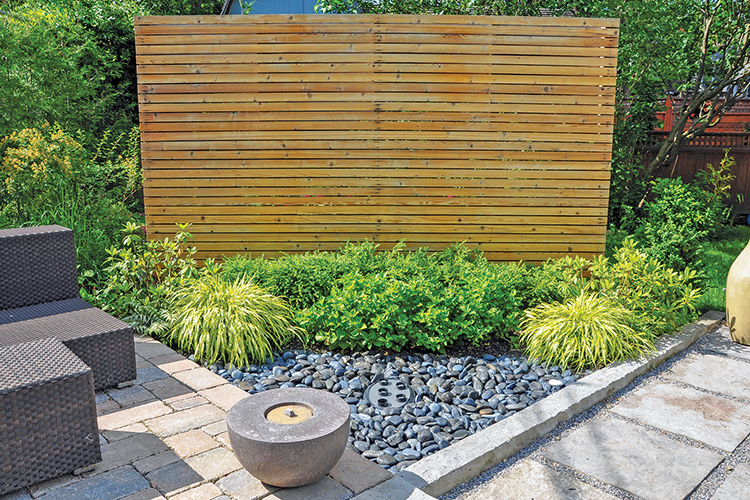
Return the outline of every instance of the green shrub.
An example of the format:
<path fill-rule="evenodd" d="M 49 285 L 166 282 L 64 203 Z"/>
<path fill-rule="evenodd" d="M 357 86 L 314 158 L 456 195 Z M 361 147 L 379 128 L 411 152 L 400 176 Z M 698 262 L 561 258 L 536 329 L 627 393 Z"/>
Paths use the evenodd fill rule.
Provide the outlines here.
<path fill-rule="evenodd" d="M 666 266 L 677 270 L 699 266 L 702 257 L 700 243 L 714 235 L 727 222 L 729 212 L 718 197 L 701 188 L 698 184 L 686 184 L 678 179 L 657 179 L 652 182 L 653 201 L 644 202 L 643 213 L 637 215 L 631 211 L 627 217 L 624 226 L 640 244 L 644 252 L 658 260 Z"/>
<path fill-rule="evenodd" d="M 398 244 L 391 250 L 378 252 L 376 244 L 367 241 L 359 244 L 346 243 L 339 252 L 316 252 L 283 256 L 277 259 L 251 258 L 247 256 L 235 256 L 227 258 L 222 271 L 224 278 L 232 280 L 240 276 L 247 276 L 274 295 L 285 298 L 296 309 L 308 308 L 320 299 L 329 295 L 335 285 L 340 284 L 343 277 L 351 272 L 365 275 L 388 273 L 389 277 L 406 281 L 416 277 L 428 277 L 451 282 L 473 271 L 490 265 L 479 253 L 459 244 L 432 255 L 424 249 L 408 252 L 404 251 L 404 243 Z"/>
<path fill-rule="evenodd" d="M 217 275 L 209 272 L 199 278 L 191 280 L 186 287 L 175 291 L 170 314 L 170 333 L 165 336 L 166 340 L 195 355 L 196 360 L 211 363 L 218 360 L 238 366 L 247 366 L 253 362 L 262 363 L 276 349 L 281 347 L 293 336 L 305 341 L 304 332 L 291 324 L 292 312 L 287 304 L 244 278 L 229 282 Z"/>
<path fill-rule="evenodd" d="M 314 252 L 305 254 L 289 255 L 273 260 L 238 256 L 227 259 L 223 267 L 223 275 L 225 279 L 232 280 L 242 276 L 248 277 L 274 295 L 285 298 L 294 309 L 303 309 L 311 306 L 322 297 L 329 295 L 334 284 L 349 270 L 339 254 Z"/>
<path fill-rule="evenodd" d="M 511 330 L 516 326 L 516 316 L 519 310 L 512 290 L 507 290 L 492 272 L 478 272 L 447 282 L 432 276 L 415 276 L 408 280 L 394 278 L 387 273 L 365 274 L 355 272 L 344 277 L 330 295 L 319 300 L 313 307 L 298 313 L 296 317 L 299 325 L 315 335 L 315 339 L 333 348 L 345 349 L 380 348 L 398 351 L 407 348 L 440 351 L 460 339 L 475 345 L 494 335 L 504 336 L 510 339 Z"/>
<path fill-rule="evenodd" d="M 616 361 L 637 357 L 654 350 L 653 343 L 647 334 L 634 330 L 629 326 L 631 313 L 626 309 L 604 297 L 589 293 L 583 293 L 563 303 L 541 304 L 534 308 L 527 310 L 521 324 L 522 329 L 521 340 L 529 357 L 545 364 L 571 368 L 575 372 L 590 367 L 600 367 Z"/>
<path fill-rule="evenodd" d="M 592 293 L 606 298 L 631 311 L 630 326 L 653 337 L 670 332 L 691 320 L 695 315 L 695 306 L 701 291 L 695 287 L 697 273 L 689 268 L 679 272 L 666 267 L 656 259 L 639 250 L 632 239 L 626 238 L 610 259 L 600 256 L 591 261 L 583 259 L 566 259 L 559 259 L 562 264 L 558 289 L 563 301 L 585 293 Z"/>
<path fill-rule="evenodd" d="M 154 325 L 162 325 L 164 321 L 164 312 L 169 309 L 169 297 L 171 293 L 185 285 L 190 279 L 198 276 L 196 261 L 192 257 L 196 250 L 187 246 L 187 241 L 193 236 L 187 230 L 190 224 L 178 224 L 179 230 L 172 239 L 156 240 L 148 240 L 142 226 L 129 222 L 122 231 L 125 235 L 122 248 L 110 247 L 107 251 L 106 281 L 88 297 L 95 305 L 112 314 L 131 322 L 140 333 L 145 333 Z"/>

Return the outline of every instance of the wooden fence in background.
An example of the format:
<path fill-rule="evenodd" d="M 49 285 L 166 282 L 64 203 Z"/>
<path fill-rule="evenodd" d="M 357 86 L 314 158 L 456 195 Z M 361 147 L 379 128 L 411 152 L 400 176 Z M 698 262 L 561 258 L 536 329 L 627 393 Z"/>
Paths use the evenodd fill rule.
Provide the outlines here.
<path fill-rule="evenodd" d="M 174 222 L 191 222 L 199 257 L 251 252 L 272 257 L 284 252 L 338 249 L 345 241 L 375 240 L 385 249 L 404 239 L 409 249 L 424 246 L 437 250 L 462 240 L 483 250 L 489 259 L 537 261 L 569 254 L 590 256 L 604 250 L 609 182 L 619 20 L 564 18 L 370 15 L 258 16 L 136 17 L 137 56 L 146 214 L 149 234 L 162 237 L 175 232 Z"/>
<path fill-rule="evenodd" d="M 680 177 L 687 182 L 691 182 L 695 177 L 697 172 L 706 169 L 706 165 L 711 164 L 718 168 L 724 156 L 724 151 L 728 149 L 735 160 L 735 164 L 730 171 L 735 178 L 731 185 L 731 198 L 734 203 L 738 194 L 744 197 L 743 207 L 740 213 L 747 213 L 750 209 L 750 132 L 737 133 L 725 132 L 707 132 L 698 136 L 682 147 L 675 163 L 669 168 L 663 171 L 659 176 L 673 178 Z M 640 146 L 641 150 L 645 152 L 643 160 L 645 166 L 652 160 L 659 145 L 666 137 L 669 132 L 649 132 L 648 143 Z"/>

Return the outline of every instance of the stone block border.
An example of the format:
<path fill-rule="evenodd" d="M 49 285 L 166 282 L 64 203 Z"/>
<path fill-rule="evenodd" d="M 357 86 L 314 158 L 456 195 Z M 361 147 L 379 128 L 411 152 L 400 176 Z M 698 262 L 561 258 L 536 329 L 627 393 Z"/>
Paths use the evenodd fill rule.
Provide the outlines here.
<path fill-rule="evenodd" d="M 397 499 L 424 499 L 445 494 L 461 484 L 472 479 L 491 467 L 510 457 L 563 422 L 590 408 L 626 386 L 639 376 L 659 365 L 675 354 L 687 348 L 703 335 L 715 328 L 725 317 L 724 313 L 710 311 L 702 316 L 695 322 L 687 325 L 678 333 L 661 337 L 656 344 L 657 352 L 650 357 L 621 363 L 601 369 L 525 409 L 430 456 L 424 458 L 402 471 L 393 478 L 355 497 L 354 500 L 373 500 L 388 492 L 387 497 Z"/>

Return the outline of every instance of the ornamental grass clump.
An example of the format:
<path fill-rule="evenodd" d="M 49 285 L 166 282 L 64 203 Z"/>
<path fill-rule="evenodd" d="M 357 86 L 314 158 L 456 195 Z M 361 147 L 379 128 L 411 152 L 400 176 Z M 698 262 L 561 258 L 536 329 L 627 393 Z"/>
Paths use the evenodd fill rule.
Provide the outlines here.
<path fill-rule="evenodd" d="M 183 350 L 194 353 L 196 360 L 212 363 L 220 361 L 242 367 L 254 363 L 263 363 L 267 357 L 293 337 L 306 341 L 306 333 L 291 323 L 292 312 L 288 304 L 280 298 L 270 294 L 244 277 L 231 281 L 225 281 L 219 275 L 207 274 L 195 280 L 187 287 L 176 292 L 170 316 L 171 326 L 167 339 Z"/>
<path fill-rule="evenodd" d="M 576 371 L 603 366 L 613 362 L 631 358 L 636 358 L 655 349 L 650 335 L 635 330 L 629 326 L 631 312 L 604 297 L 587 293 L 583 293 L 563 303 L 542 304 L 526 311 L 525 316 L 521 323 L 522 330 L 520 340 L 525 347 L 529 357 L 549 365 L 556 365 Z"/>

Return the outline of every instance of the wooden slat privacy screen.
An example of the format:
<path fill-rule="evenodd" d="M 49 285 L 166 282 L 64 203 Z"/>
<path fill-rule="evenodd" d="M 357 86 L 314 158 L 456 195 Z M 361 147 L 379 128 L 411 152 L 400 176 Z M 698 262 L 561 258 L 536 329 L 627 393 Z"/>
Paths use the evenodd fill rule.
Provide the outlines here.
<path fill-rule="evenodd" d="M 346 241 L 376 240 L 384 249 L 403 239 L 409 248 L 426 246 L 436 250 L 460 241 L 479 246 L 489 259 L 537 261 L 569 254 L 590 255 L 603 252 L 607 212 L 619 20 L 601 19 L 461 16 L 341 15 L 136 17 L 138 78 L 147 224 L 152 235 L 174 234 L 174 222 L 191 222 L 199 257 L 249 252 L 274 256 L 284 252 L 337 249 Z"/>

